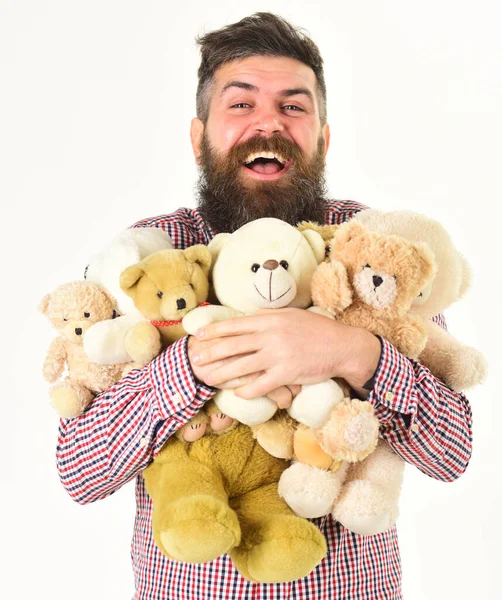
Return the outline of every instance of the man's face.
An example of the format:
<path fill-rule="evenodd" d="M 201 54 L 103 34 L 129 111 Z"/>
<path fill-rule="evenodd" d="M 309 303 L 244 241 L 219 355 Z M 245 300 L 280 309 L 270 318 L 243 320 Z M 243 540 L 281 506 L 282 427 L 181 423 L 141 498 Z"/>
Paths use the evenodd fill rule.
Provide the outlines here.
<path fill-rule="evenodd" d="M 300 219 L 322 220 L 324 216 L 324 164 L 329 141 L 329 128 L 320 124 L 315 75 L 311 68 L 295 59 L 255 56 L 223 65 L 215 74 L 206 126 L 197 118 L 192 121 L 191 136 L 194 153 L 201 170 L 199 189 L 201 211 L 216 231 L 233 231 L 249 220 L 265 216 L 275 216 L 295 224 Z"/>

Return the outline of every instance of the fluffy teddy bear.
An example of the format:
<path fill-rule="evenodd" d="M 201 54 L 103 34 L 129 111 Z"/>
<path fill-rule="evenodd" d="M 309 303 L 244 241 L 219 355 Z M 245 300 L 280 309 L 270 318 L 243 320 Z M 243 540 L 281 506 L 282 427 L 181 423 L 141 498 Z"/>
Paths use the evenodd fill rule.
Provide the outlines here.
<path fill-rule="evenodd" d="M 90 361 L 83 350 L 83 341 L 89 329 L 93 324 L 110 320 L 114 315 L 115 300 L 108 292 L 93 284 L 85 281 L 75 281 L 58 286 L 54 291 L 43 298 L 40 308 L 60 334 L 50 345 L 43 367 L 43 373 L 46 380 L 52 384 L 61 377 L 66 365 L 69 375 L 50 389 L 50 401 L 60 416 L 67 418 L 79 416 L 92 401 L 95 395 L 106 390 L 121 377 L 127 366 L 123 364 L 113 365 L 100 365 Z"/>
<path fill-rule="evenodd" d="M 193 310 L 183 320 L 184 327 L 190 334 L 206 323 L 240 315 L 253 314 L 261 308 L 277 308 L 288 306 L 307 308 L 311 303 L 310 283 L 312 275 L 325 256 L 325 243 L 318 233 L 310 230 L 302 232 L 282 221 L 275 219 L 259 219 L 244 226 L 232 234 L 219 234 L 209 245 L 213 258 L 212 282 L 215 294 L 222 306 L 210 306 Z M 262 447 L 275 457 L 296 460 L 283 478 L 290 472 L 298 470 L 296 463 L 301 460 L 318 461 L 319 457 L 311 457 L 311 446 L 306 427 L 297 427 L 297 423 L 310 427 L 322 427 L 328 422 L 329 435 L 337 441 L 337 452 L 331 457 L 324 457 L 323 465 L 325 477 L 330 482 L 330 497 L 327 504 L 324 495 L 320 500 L 322 505 L 313 501 L 316 492 L 309 494 L 308 482 L 304 483 L 301 504 L 310 503 L 309 512 L 301 511 L 298 503 L 287 494 L 286 485 L 282 485 L 282 494 L 292 508 L 302 516 L 312 516 L 312 511 L 325 515 L 332 505 L 332 500 L 344 478 L 345 461 L 363 460 L 374 448 L 378 438 L 378 422 L 369 403 L 349 399 L 343 388 L 335 381 L 329 380 L 316 385 L 303 386 L 302 392 L 296 396 L 286 416 L 281 411 L 276 417 L 277 405 L 266 397 L 247 400 L 236 397 L 232 390 L 218 391 L 214 399 L 220 410 L 231 417 L 253 427 L 254 435 Z"/>
<path fill-rule="evenodd" d="M 435 273 L 435 265 L 432 254 L 425 244 L 414 244 L 403 238 L 371 232 L 358 223 L 352 221 L 338 227 L 330 244 L 329 261 L 320 265 L 312 277 L 312 295 L 315 303 L 343 322 L 355 326 L 364 327 L 375 333 L 386 337 L 407 354 L 419 355 L 426 342 L 425 323 L 418 317 L 410 315 L 409 310 L 414 300 L 431 281 Z M 379 441 L 376 449 L 363 460 L 344 468 L 337 486 L 333 486 L 333 479 L 311 462 L 297 463 L 282 475 L 279 490 L 298 514 L 311 515 L 312 508 L 325 507 L 331 501 L 333 516 L 350 530 L 363 535 L 375 534 L 385 530 L 395 522 L 403 470 L 402 460 L 390 450 L 384 442 Z M 339 441 L 330 429 L 331 421 L 309 433 L 312 448 L 317 446 L 329 456 L 336 456 Z M 311 487 L 315 476 L 317 487 Z M 307 491 L 305 481 L 311 482 Z"/>
<path fill-rule="evenodd" d="M 182 324 L 183 317 L 193 309 L 206 302 L 209 289 L 208 274 L 211 263 L 211 253 L 205 245 L 195 245 L 183 250 L 165 250 L 157 252 L 145 258 L 137 264 L 130 266 L 120 274 L 120 288 L 130 297 L 143 320 L 135 324 L 127 333 L 125 342 L 129 355 L 135 357 L 135 361 L 145 365 L 156 356 L 162 347 L 166 347 L 186 334 Z"/>
<path fill-rule="evenodd" d="M 306 308 L 311 305 L 310 282 L 313 273 L 325 256 L 325 245 L 320 235 L 313 231 L 300 232 L 288 224 L 277 219 L 257 219 L 245 225 L 232 234 L 219 234 L 210 243 L 208 247 L 214 257 L 211 275 L 214 293 L 221 306 L 202 307 L 190 312 L 183 320 L 183 325 L 187 332 L 193 334 L 200 327 L 212 322 L 238 316 L 253 314 L 263 308 L 299 307 Z M 304 386 L 302 392 L 296 397 L 288 411 L 295 420 L 310 426 L 320 426 L 326 421 L 333 407 L 345 398 L 341 389 L 332 379 L 313 386 Z M 265 422 L 272 418 L 277 410 L 276 403 L 265 397 L 248 400 L 237 397 L 232 390 L 220 390 L 214 399 L 222 412 L 250 426 Z"/>
<path fill-rule="evenodd" d="M 84 343 L 84 348 L 89 359 L 96 363 L 103 364 L 123 363 L 132 361 L 139 365 L 144 357 L 130 354 L 127 347 L 128 333 L 133 326 L 145 320 L 135 307 L 133 301 L 120 287 L 120 275 L 126 268 L 139 262 L 146 257 L 159 251 L 174 248 L 170 236 L 162 229 L 152 227 L 150 228 L 134 228 L 126 230 L 117 235 L 107 247 L 101 252 L 92 257 L 86 269 L 85 276 L 86 280 L 96 284 L 110 292 L 116 300 L 117 306 L 118 318 L 108 321 L 98 323 L 88 330 Z M 153 337 L 156 333 L 150 330 Z"/>
<path fill-rule="evenodd" d="M 422 242 L 412 243 L 398 236 L 384 235 L 369 230 L 355 220 L 341 225 L 336 231 L 330 245 L 329 261 L 320 265 L 312 278 L 312 295 L 314 304 L 330 312 L 338 320 L 346 324 L 365 328 L 386 338 L 410 358 L 416 358 L 424 349 L 427 339 L 425 320 L 421 317 L 409 312 L 413 301 L 434 278 L 436 267 L 432 251 Z"/>
<path fill-rule="evenodd" d="M 356 215 L 355 219 L 369 229 L 386 235 L 395 234 L 414 242 L 421 241 L 427 243 L 433 253 L 437 267 L 437 273 L 432 283 L 422 290 L 414 301 L 411 310 L 425 319 L 427 343 L 418 360 L 426 366 L 438 377 L 454 390 L 461 391 L 481 383 L 486 375 L 487 366 L 483 355 L 477 350 L 463 344 L 437 324 L 429 319 L 434 316 L 443 312 L 453 303 L 464 296 L 470 286 L 471 272 L 468 263 L 455 247 L 448 233 L 440 223 L 424 215 L 410 211 L 400 211 L 386 212 L 375 210 L 367 210 Z"/>
<path fill-rule="evenodd" d="M 253 437 L 250 428 L 231 419 L 220 411 L 213 402 L 209 402 L 194 418 L 167 441 L 151 465 L 143 472 L 146 488 L 153 501 L 152 529 L 155 542 L 164 554 L 175 560 L 197 563 L 210 561 L 225 553 L 229 554 L 234 565 L 247 580 L 259 583 L 275 583 L 295 580 L 307 576 L 319 563 L 326 554 L 326 543 L 323 535 L 315 525 L 296 515 L 279 496 L 277 490 L 278 480 L 288 463 L 268 454 Z"/>

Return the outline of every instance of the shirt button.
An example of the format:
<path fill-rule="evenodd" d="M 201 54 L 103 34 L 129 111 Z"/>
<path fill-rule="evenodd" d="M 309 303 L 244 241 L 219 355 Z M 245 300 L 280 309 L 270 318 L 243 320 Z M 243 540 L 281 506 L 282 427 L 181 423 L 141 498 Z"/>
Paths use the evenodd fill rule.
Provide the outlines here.
<path fill-rule="evenodd" d="M 419 425 L 415 423 L 413 424 L 412 424 L 410 429 L 414 432 L 415 432 L 415 433 L 419 431 Z"/>
<path fill-rule="evenodd" d="M 182 401 L 180 400 L 182 399 L 180 394 L 179 393 L 175 393 L 172 397 L 172 400 L 177 403 L 178 402 Z"/>
<path fill-rule="evenodd" d="M 386 392 L 385 397 L 385 399 L 389 401 L 393 400 L 394 396 L 395 395 L 391 392 Z"/>
<path fill-rule="evenodd" d="M 146 446 L 147 444 L 147 439 L 146 437 L 142 437 L 140 440 L 140 445 L 142 446 Z"/>

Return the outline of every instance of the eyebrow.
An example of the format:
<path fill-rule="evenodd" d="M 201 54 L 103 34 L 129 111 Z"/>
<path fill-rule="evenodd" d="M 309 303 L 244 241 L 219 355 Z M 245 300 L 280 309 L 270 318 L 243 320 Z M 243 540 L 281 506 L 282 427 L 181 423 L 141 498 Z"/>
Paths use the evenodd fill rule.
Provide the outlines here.
<path fill-rule="evenodd" d="M 296 95 L 304 95 L 314 104 L 314 99 L 312 93 L 308 88 L 298 87 L 296 88 L 289 88 L 279 91 L 278 95 L 285 98 Z M 241 89 L 252 92 L 258 92 L 259 88 L 252 84 L 240 81 L 229 81 L 223 88 L 221 92 L 220 97 L 230 88 L 236 88 Z"/>

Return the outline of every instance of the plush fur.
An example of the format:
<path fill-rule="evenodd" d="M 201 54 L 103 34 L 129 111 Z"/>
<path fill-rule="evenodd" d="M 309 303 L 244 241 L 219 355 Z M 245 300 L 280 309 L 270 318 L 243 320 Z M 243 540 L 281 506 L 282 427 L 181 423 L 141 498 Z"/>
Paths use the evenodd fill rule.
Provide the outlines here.
<path fill-rule="evenodd" d="M 339 226 L 331 242 L 329 262 L 321 264 L 312 278 L 312 296 L 315 304 L 331 312 L 337 320 L 349 325 L 363 327 L 376 334 L 380 334 L 402 350 L 407 356 L 415 358 L 423 351 L 426 341 L 425 321 L 409 312 L 413 301 L 432 280 L 436 270 L 433 254 L 424 243 L 412 243 L 397 236 L 389 236 L 370 231 L 357 222 L 352 221 Z"/>
<path fill-rule="evenodd" d="M 421 214 L 409 211 L 386 212 L 374 210 L 366 210 L 357 215 L 355 219 L 369 229 L 387 235 L 391 234 L 398 235 L 413 242 L 425 242 L 433 252 L 437 268 L 436 276 L 430 285 L 420 291 L 419 296 L 414 300 L 411 310 L 426 319 L 427 344 L 418 359 L 450 387 L 457 391 L 465 390 L 481 383 L 486 376 L 487 368 L 486 360 L 478 350 L 463 344 L 435 323 L 430 321 L 431 317 L 443 312 L 456 301 L 462 298 L 470 286 L 471 280 L 471 270 L 466 260 L 454 245 L 448 233 L 440 223 Z"/>
<path fill-rule="evenodd" d="M 121 289 L 133 300 L 135 308 L 146 320 L 136 324 L 128 331 L 125 342 L 127 353 L 139 364 L 148 364 L 162 349 L 187 334 L 181 322 L 186 314 L 208 299 L 208 275 L 212 257 L 206 246 L 196 245 L 183 250 L 163 250 L 147 257 L 138 263 L 127 268 L 120 275 Z"/>
<path fill-rule="evenodd" d="M 253 438 L 251 431 L 248 427 L 230 419 L 220 411 L 212 401 L 199 414 L 166 443 L 151 465 L 143 473 L 147 490 L 153 500 L 154 507 L 152 525 L 155 542 L 165 555 L 176 560 L 197 563 L 210 561 L 225 553 L 229 554 L 235 566 L 245 578 L 253 582 L 272 583 L 295 580 L 307 576 L 326 554 L 326 541 L 316 526 L 297 516 L 278 495 L 277 484 L 287 463 L 266 453 Z M 193 436 L 194 426 L 197 433 Z"/>
<path fill-rule="evenodd" d="M 116 307 L 119 314 L 118 318 L 108 321 L 99 322 L 89 329 L 84 342 L 84 348 L 89 359 L 96 363 L 105 364 L 125 363 L 135 359 L 128 354 L 126 347 L 126 338 L 129 330 L 138 323 L 144 321 L 144 317 L 137 311 L 132 300 L 120 287 L 120 275 L 126 268 L 139 262 L 148 256 L 156 252 L 167 249 L 172 249 L 173 245 L 169 235 L 160 228 L 150 227 L 128 229 L 118 234 L 104 250 L 92 257 L 86 269 L 85 277 L 87 281 L 94 283 L 109 291 L 116 300 Z"/>
<path fill-rule="evenodd" d="M 63 374 L 66 365 L 69 376 L 55 384 L 50 391 L 51 403 L 61 417 L 69 418 L 79 416 L 92 401 L 95 395 L 106 390 L 121 377 L 127 367 L 123 364 L 115 365 L 98 365 L 89 360 L 83 349 L 83 340 L 88 330 L 93 324 L 110 319 L 114 316 L 115 300 L 106 291 L 95 285 L 85 281 L 76 281 L 58 286 L 52 293 L 45 296 L 40 305 L 40 309 L 60 334 L 52 343 L 48 351 L 43 368 L 44 378 L 51 383 L 55 383 Z"/>

